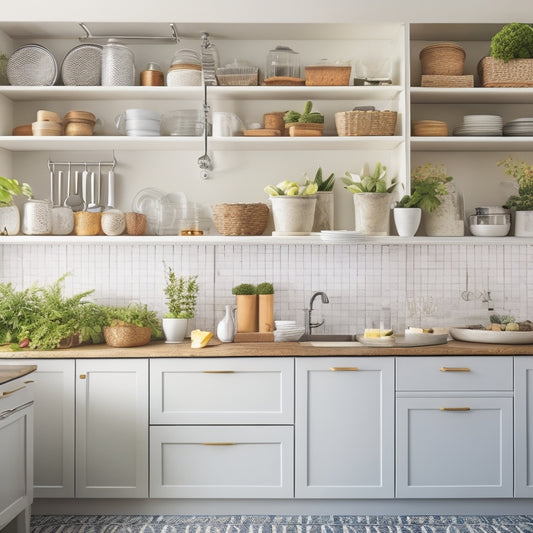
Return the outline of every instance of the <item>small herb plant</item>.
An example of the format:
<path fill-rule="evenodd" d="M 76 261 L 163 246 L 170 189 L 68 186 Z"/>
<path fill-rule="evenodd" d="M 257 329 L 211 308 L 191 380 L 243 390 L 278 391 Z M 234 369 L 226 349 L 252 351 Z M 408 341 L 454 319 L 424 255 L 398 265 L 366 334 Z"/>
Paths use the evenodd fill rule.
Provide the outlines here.
<path fill-rule="evenodd" d="M 305 178 L 305 186 L 316 184 L 317 188 L 317 191 L 323 192 L 327 192 L 332 191 L 335 183 L 335 176 L 332 172 L 324 181 L 322 167 L 319 167 L 316 172 L 314 179 L 310 180 L 306 173 L 304 176 Z"/>
<path fill-rule="evenodd" d="M 315 194 L 318 190 L 318 186 L 316 183 L 312 182 L 301 184 L 293 181 L 285 180 L 275 185 L 268 185 L 264 190 L 269 196 L 280 196 L 284 195 L 291 196 L 303 196 Z"/>
<path fill-rule="evenodd" d="M 499 32 L 492 37 L 490 49 L 490 56 L 507 62 L 512 59 L 521 58 L 533 58 L 533 29 L 529 24 L 513 22 L 504 26 Z"/>
<path fill-rule="evenodd" d="M 520 211 L 526 211 L 533 210 L 533 166 L 523 161 L 516 161 L 511 157 L 497 163 L 498 166 L 502 166 L 506 175 L 511 177 L 516 181 L 518 189 L 518 195 L 511 195 L 506 202 L 505 207 L 510 208 L 514 208 Z"/>
<path fill-rule="evenodd" d="M 257 290 L 256 286 L 253 285 L 248 283 L 243 283 L 234 287 L 233 286 L 232 293 L 234 295 L 255 295 L 257 294 Z"/>
<path fill-rule="evenodd" d="M 0 207 L 4 207 L 13 205 L 14 196 L 22 194 L 29 198 L 33 196 L 31 187 L 26 183 L 20 184 L 18 180 L 13 178 L 8 178 L 0 176 Z"/>
<path fill-rule="evenodd" d="M 124 325 L 133 325 L 141 327 L 149 327 L 151 330 L 151 339 L 161 339 L 163 335 L 160 322 L 155 311 L 149 310 L 145 304 L 133 303 L 125 307 L 117 306 L 103 306 L 102 310 L 105 316 L 105 324 L 109 326 Z"/>
<path fill-rule="evenodd" d="M 397 185 L 396 178 L 392 179 L 389 186 L 387 183 L 386 174 L 387 176 L 387 167 L 378 162 L 375 167 L 374 171 L 371 174 L 367 163 L 363 166 L 359 175 L 350 173 L 348 170 L 346 173 L 346 177 L 341 178 L 347 190 L 355 194 L 360 193 L 391 193 Z"/>
<path fill-rule="evenodd" d="M 274 294 L 274 288 L 272 283 L 268 282 L 265 282 L 258 284 L 256 288 L 256 293 L 259 295 L 269 295 Z"/>
<path fill-rule="evenodd" d="M 318 112 L 312 112 L 313 105 L 312 101 L 306 101 L 303 112 L 301 113 L 292 110 L 286 112 L 283 118 L 285 123 L 324 123 L 324 115 Z"/>
<path fill-rule="evenodd" d="M 164 290 L 168 311 L 163 318 L 176 318 L 189 319 L 194 318 L 199 288 L 197 281 L 198 275 L 186 277 L 182 276 L 177 276 L 172 267 L 168 266 L 166 270 L 166 285 Z"/>

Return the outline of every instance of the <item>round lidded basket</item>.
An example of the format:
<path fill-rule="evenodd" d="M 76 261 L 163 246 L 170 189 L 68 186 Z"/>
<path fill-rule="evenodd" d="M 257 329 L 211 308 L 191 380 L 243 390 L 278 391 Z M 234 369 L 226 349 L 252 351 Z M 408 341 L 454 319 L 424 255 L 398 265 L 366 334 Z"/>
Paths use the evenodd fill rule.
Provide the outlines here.
<path fill-rule="evenodd" d="M 142 327 L 131 324 L 120 324 L 122 325 L 108 326 L 104 326 L 103 331 L 105 341 L 109 346 L 118 347 L 130 347 L 146 345 L 150 342 L 151 336 L 151 329 L 148 327 Z"/>
<path fill-rule="evenodd" d="M 267 205 L 263 203 L 234 203 L 232 204 L 225 203 L 213 205 L 212 208 L 213 216 L 217 230 L 222 235 L 238 236 L 259 235 L 263 234 L 267 224 L 269 209 Z"/>
<path fill-rule="evenodd" d="M 425 47 L 421 51 L 419 56 L 421 63 L 421 73 L 424 75 L 463 75 L 464 64 L 466 55 L 465 50 L 460 46 L 454 43 L 447 42 L 433 44 Z"/>

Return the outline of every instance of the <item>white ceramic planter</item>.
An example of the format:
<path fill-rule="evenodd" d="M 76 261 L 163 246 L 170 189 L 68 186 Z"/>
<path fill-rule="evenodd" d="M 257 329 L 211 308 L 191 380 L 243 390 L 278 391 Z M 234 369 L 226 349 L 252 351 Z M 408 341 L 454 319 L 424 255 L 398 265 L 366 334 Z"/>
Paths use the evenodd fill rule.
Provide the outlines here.
<path fill-rule="evenodd" d="M 299 196 L 293 196 L 284 195 L 270 197 L 275 228 L 275 233 L 283 235 L 307 235 L 311 233 L 313 227 L 315 210 L 317 200 L 315 195 Z"/>
<path fill-rule="evenodd" d="M 382 236 L 389 235 L 390 231 L 390 216 L 392 200 L 392 193 L 353 193 L 355 216 L 355 230 L 359 233 L 366 235 Z"/>
<path fill-rule="evenodd" d="M 420 208 L 414 207 L 397 207 L 393 209 L 393 215 L 398 235 L 404 237 L 411 237 L 415 235 L 420 224 L 422 212 Z"/>
<path fill-rule="evenodd" d="M 8 235 L 15 235 L 19 233 L 20 227 L 20 213 L 18 207 L 14 205 L 10 206 L 0 207 L 0 232 L 6 231 Z"/>
<path fill-rule="evenodd" d="M 522 237 L 533 237 L 533 211 L 515 211 L 514 215 L 515 219 L 514 230 L 514 235 Z"/>
<path fill-rule="evenodd" d="M 188 319 L 174 318 L 163 318 L 162 323 L 163 331 L 165 335 L 165 343 L 183 343 L 187 329 Z"/>
<path fill-rule="evenodd" d="M 329 231 L 334 229 L 334 195 L 333 191 L 320 191 L 316 193 L 317 200 L 315 209 L 314 220 L 312 231 L 315 232 L 319 232 L 323 230 Z"/>
<path fill-rule="evenodd" d="M 441 203 L 433 212 L 424 212 L 422 218 L 424 230 L 427 236 L 464 236 L 464 212 L 462 196 L 457 191 L 453 183 L 447 183 L 448 195 L 439 196 Z"/>

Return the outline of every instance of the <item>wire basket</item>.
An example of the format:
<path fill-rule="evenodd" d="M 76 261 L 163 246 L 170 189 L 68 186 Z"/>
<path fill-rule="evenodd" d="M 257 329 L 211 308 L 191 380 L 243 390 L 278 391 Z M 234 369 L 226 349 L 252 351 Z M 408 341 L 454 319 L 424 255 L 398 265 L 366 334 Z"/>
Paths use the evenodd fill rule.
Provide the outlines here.
<path fill-rule="evenodd" d="M 436 43 L 425 47 L 420 51 L 421 70 L 422 74 L 435 75 L 462 75 L 463 71 L 466 54 L 462 47 L 454 43 L 445 43 Z"/>
<path fill-rule="evenodd" d="M 260 235 L 264 232 L 267 224 L 269 209 L 267 205 L 263 203 L 254 203 L 250 204 L 244 203 L 234 203 L 232 204 L 224 203 L 211 206 L 215 223 L 218 232 L 223 235 L 237 236 Z"/>
<path fill-rule="evenodd" d="M 507 62 L 490 57 L 485 57 L 478 63 L 478 71 L 481 82 L 484 87 L 533 87 L 533 59 L 529 58 L 517 59 L 512 59 Z"/>
<path fill-rule="evenodd" d="M 350 111 L 340 112 L 335 113 L 335 120 L 338 136 L 389 136 L 394 135 L 396 127 L 397 117 L 397 112 L 386 110 L 382 111 L 370 110 L 366 111 L 360 110 L 354 110 Z"/>
<path fill-rule="evenodd" d="M 58 72 L 57 63 L 52 53 L 46 47 L 36 44 L 27 44 L 15 50 L 8 60 L 7 69 L 7 76 L 10 84 L 20 86 L 48 86 L 53 85 L 56 81 Z"/>

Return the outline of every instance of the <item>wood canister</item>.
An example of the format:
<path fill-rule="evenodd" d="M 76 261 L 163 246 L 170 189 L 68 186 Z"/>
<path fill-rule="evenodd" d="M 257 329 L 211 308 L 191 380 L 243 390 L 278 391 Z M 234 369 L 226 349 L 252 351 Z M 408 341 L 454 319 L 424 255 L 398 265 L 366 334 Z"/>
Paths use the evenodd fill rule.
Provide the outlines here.
<path fill-rule="evenodd" d="M 164 75 L 162 71 L 158 70 L 145 70 L 140 73 L 140 82 L 141 86 L 164 86 Z"/>
<path fill-rule="evenodd" d="M 237 332 L 258 332 L 258 308 L 257 301 L 258 303 L 257 295 L 236 295 L 237 315 Z"/>
<path fill-rule="evenodd" d="M 280 131 L 280 135 L 287 135 L 285 128 L 285 123 L 283 118 L 286 112 L 283 111 L 279 112 L 272 112 L 264 114 L 264 129 L 275 129 Z"/>
<path fill-rule="evenodd" d="M 259 304 L 259 311 L 258 315 L 259 323 L 259 332 L 263 333 L 274 332 L 274 313 L 273 309 L 274 305 L 274 294 L 258 294 Z"/>
<path fill-rule="evenodd" d="M 77 235 L 82 235 L 86 236 L 91 235 L 99 235 L 101 228 L 101 212 L 79 211 L 74 213 L 74 233 Z"/>
<path fill-rule="evenodd" d="M 125 216 L 126 218 L 126 231 L 128 235 L 144 235 L 146 231 L 147 222 L 146 215 L 141 213 L 133 212 L 127 212 Z"/>

